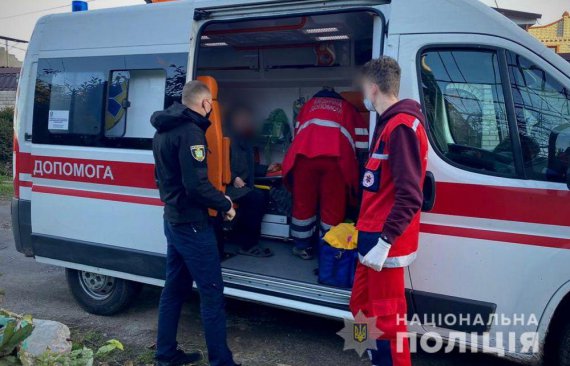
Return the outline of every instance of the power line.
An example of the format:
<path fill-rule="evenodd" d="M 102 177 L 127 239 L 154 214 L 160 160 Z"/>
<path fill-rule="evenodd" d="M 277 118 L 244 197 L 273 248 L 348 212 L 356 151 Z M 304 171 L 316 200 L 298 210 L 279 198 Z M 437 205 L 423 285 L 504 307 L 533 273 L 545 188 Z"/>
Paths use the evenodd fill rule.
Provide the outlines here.
<path fill-rule="evenodd" d="M 28 41 L 14 38 L 4 36 L 0 36 L 0 40 L 3 40 L 11 42 L 22 43 L 28 43 Z"/>
<path fill-rule="evenodd" d="M 7 19 L 9 19 L 22 16 L 30 15 L 44 12 L 58 9 L 67 8 L 68 8 L 72 5 L 69 4 L 65 5 L 49 8 L 22 13 L 8 16 L 0 17 L 0 20 Z M 86 2 L 92 2 L 97 0 L 86 0 Z"/>

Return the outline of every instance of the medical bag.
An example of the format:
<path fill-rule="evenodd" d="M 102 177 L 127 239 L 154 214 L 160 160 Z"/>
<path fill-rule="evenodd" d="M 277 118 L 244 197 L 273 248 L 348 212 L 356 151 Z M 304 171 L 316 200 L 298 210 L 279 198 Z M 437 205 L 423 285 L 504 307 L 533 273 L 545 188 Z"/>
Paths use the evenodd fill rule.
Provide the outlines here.
<path fill-rule="evenodd" d="M 353 224 L 343 223 L 330 229 L 325 235 L 322 240 L 319 252 L 319 283 L 325 285 L 343 288 L 352 288 L 358 258 L 357 245 L 357 232 Z"/>

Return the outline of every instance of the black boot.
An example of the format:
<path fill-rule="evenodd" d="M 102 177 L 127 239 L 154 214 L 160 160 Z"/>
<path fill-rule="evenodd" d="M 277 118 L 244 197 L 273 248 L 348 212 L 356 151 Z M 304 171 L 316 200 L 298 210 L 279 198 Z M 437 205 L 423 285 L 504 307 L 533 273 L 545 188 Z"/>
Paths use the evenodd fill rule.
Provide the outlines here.
<path fill-rule="evenodd" d="M 174 358 L 170 360 L 156 360 L 155 365 L 158 366 L 180 366 L 193 364 L 201 360 L 202 360 L 202 354 L 198 352 L 186 353 L 181 350 L 178 350 Z"/>

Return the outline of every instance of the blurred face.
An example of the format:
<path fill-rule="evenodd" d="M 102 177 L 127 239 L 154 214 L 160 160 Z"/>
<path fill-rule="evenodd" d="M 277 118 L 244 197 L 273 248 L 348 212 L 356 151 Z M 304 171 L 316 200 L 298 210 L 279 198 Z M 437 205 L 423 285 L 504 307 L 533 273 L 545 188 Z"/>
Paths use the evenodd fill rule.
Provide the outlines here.
<path fill-rule="evenodd" d="M 365 77 L 361 79 L 361 85 L 362 91 L 364 98 L 374 103 L 377 99 L 380 93 L 378 86 L 369 79 Z"/>
<path fill-rule="evenodd" d="M 248 111 L 243 110 L 235 113 L 232 119 L 232 126 L 235 132 L 241 135 L 248 136 L 252 135 L 254 131 L 254 125 L 253 118 L 252 114 Z"/>

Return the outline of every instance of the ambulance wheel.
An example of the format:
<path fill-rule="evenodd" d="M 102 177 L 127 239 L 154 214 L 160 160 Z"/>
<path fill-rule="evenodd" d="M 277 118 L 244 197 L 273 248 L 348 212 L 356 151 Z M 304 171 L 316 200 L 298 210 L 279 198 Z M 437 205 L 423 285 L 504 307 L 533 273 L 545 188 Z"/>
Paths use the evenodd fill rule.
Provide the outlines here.
<path fill-rule="evenodd" d="M 126 280 L 91 272 L 81 271 L 70 269 L 66 269 L 66 274 L 68 285 L 74 298 L 84 310 L 90 313 L 98 315 L 112 315 L 120 312 L 129 306 L 139 292 L 142 286 L 141 284 Z"/>
<path fill-rule="evenodd" d="M 560 344 L 559 349 L 559 366 L 570 366 L 570 322 L 567 322 L 565 327 L 561 334 Z"/>

